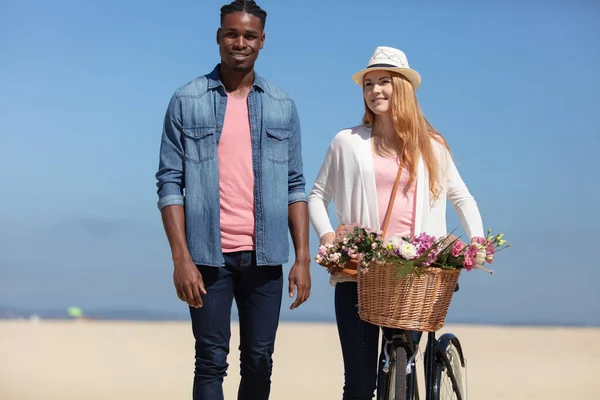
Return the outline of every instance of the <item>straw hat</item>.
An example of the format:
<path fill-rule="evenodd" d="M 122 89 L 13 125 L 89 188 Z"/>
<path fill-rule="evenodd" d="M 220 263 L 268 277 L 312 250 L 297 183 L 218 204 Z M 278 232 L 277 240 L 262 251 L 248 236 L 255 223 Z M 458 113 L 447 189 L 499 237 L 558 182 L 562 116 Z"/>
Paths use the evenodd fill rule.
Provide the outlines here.
<path fill-rule="evenodd" d="M 383 46 L 381 46 L 376 48 L 368 63 L 366 68 L 354 74 L 352 78 L 355 83 L 362 87 L 364 76 L 371 71 L 382 70 L 395 72 L 401 74 L 411 82 L 415 91 L 416 91 L 421 82 L 420 74 L 416 71 L 410 68 L 405 53 L 400 50 L 394 48 Z"/>

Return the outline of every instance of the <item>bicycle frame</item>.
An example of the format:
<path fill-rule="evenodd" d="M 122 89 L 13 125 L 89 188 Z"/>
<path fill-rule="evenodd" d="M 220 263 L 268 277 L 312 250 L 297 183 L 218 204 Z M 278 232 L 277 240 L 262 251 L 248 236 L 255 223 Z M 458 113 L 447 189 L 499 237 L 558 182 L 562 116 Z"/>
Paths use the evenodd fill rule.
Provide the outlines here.
<path fill-rule="evenodd" d="M 450 342 L 455 343 L 459 349 L 461 360 L 463 362 L 462 350 L 455 336 L 451 334 L 445 334 L 438 340 L 443 344 L 441 347 L 436 336 L 435 332 L 428 332 L 424 363 L 425 367 L 426 400 L 435 400 L 439 399 L 439 387 L 436 388 L 435 381 L 436 365 L 441 361 L 445 366 L 452 383 L 454 390 L 457 395 L 458 400 L 462 400 L 462 396 L 459 391 L 459 387 L 451 365 L 445 353 L 445 349 Z M 406 373 L 407 375 L 407 388 L 406 399 L 411 400 L 415 399 L 415 393 L 418 400 L 418 387 L 416 377 L 416 357 L 419 346 L 412 343 L 412 338 L 409 332 L 405 331 L 402 334 L 394 335 L 392 340 L 386 340 L 386 344 L 384 347 L 384 355 L 385 357 L 383 370 L 386 374 L 389 370 L 389 354 L 388 347 L 391 343 L 396 347 L 401 346 L 405 348 L 407 357 Z"/>

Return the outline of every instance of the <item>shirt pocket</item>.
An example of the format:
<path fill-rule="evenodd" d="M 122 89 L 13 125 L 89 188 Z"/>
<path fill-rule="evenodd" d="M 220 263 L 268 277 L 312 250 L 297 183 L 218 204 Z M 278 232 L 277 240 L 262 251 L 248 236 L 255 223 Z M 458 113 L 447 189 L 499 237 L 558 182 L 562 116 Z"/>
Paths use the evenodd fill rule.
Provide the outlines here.
<path fill-rule="evenodd" d="M 214 158 L 216 154 L 216 140 L 215 135 L 216 129 L 211 127 L 196 127 L 192 128 L 183 128 L 184 154 L 185 159 L 196 163 L 200 163 Z"/>
<path fill-rule="evenodd" d="M 267 136 L 267 158 L 271 161 L 278 163 L 284 163 L 288 162 L 289 156 L 288 154 L 289 140 L 291 136 L 291 130 L 284 128 L 266 128 Z"/>

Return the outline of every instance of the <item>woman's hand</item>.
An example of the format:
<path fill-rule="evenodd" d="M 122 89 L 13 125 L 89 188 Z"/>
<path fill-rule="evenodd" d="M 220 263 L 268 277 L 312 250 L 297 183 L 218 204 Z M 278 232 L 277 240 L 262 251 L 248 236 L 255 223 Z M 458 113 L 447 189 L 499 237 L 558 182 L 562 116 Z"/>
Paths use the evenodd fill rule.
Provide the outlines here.
<path fill-rule="evenodd" d="M 324 245 L 328 243 L 333 243 L 333 242 L 335 238 L 335 233 L 331 232 L 330 232 L 323 235 L 320 240 L 320 245 Z"/>

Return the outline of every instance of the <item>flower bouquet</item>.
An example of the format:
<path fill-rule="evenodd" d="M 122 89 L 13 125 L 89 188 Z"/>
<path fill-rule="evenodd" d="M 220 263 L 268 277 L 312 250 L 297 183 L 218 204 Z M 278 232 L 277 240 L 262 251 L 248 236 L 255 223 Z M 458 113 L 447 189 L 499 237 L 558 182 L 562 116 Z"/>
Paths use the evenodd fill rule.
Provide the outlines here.
<path fill-rule="evenodd" d="M 356 224 L 342 225 L 338 228 L 334 241 L 320 246 L 314 261 L 328 269 L 328 272 L 335 275 L 342 269 L 350 264 L 355 264 L 350 268 L 359 270 L 362 266 L 368 266 L 371 262 L 375 262 L 379 260 L 385 250 L 381 232 L 376 232 Z"/>
<path fill-rule="evenodd" d="M 471 270 L 477 268 L 493 273 L 483 263 L 491 264 L 497 252 L 510 246 L 503 238 L 503 234 L 492 236 L 490 228 L 487 238 L 475 237 L 468 245 L 452 234 L 437 238 L 424 233 L 410 238 L 393 237 L 384 242 L 381 232 L 372 231 L 359 225 L 349 225 L 343 231 L 339 231 L 333 243 L 321 245 L 315 261 L 334 273 L 339 266 L 349 262 L 356 262 L 358 271 L 359 313 L 361 319 L 380 326 L 425 331 L 435 331 L 442 328 L 461 269 Z"/>
<path fill-rule="evenodd" d="M 331 273 L 335 273 L 337 268 L 348 263 L 356 263 L 361 273 L 367 273 L 371 265 L 376 264 L 394 267 L 394 279 L 400 279 L 410 273 L 421 274 L 424 268 L 459 269 L 465 268 L 468 272 L 475 268 L 481 269 L 493 274 L 493 271 L 485 267 L 484 263 L 492 264 L 497 251 L 510 247 L 503 238 L 504 234 L 492 236 L 489 228 L 487 238 L 475 237 L 469 245 L 465 243 L 451 233 L 438 239 L 425 233 L 410 238 L 395 236 L 384 242 L 381 232 L 371 230 L 356 224 L 343 226 L 338 232 L 333 242 L 321 245 L 315 259 L 318 264 L 324 266 Z"/>
<path fill-rule="evenodd" d="M 491 264 L 497 251 L 510 247 L 503 238 L 504 234 L 491 235 L 492 229 L 488 229 L 488 237 L 474 237 L 469 245 L 465 243 L 451 233 L 438 239 L 425 233 L 420 234 L 412 238 L 391 237 L 385 244 L 385 251 L 382 258 L 387 264 L 396 264 L 395 278 L 402 278 L 409 273 L 422 274 L 425 268 L 438 268 L 446 270 L 457 269 L 464 269 L 470 271 L 475 268 L 481 269 L 493 275 L 493 271 L 485 267 L 485 263 Z"/>

